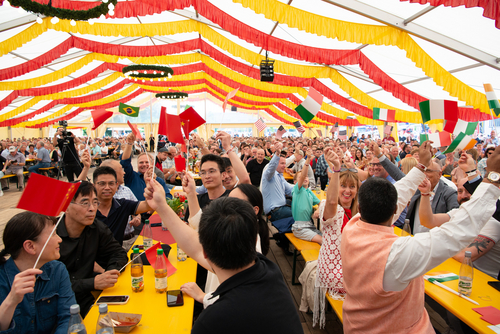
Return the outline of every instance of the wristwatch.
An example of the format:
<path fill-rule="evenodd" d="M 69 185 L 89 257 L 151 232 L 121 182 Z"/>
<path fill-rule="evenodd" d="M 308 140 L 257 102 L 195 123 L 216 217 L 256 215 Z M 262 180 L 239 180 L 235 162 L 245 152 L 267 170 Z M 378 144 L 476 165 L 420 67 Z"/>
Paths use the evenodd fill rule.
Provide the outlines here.
<path fill-rule="evenodd" d="M 490 182 L 498 184 L 500 183 L 500 174 L 492 171 L 488 173 L 487 178 Z"/>

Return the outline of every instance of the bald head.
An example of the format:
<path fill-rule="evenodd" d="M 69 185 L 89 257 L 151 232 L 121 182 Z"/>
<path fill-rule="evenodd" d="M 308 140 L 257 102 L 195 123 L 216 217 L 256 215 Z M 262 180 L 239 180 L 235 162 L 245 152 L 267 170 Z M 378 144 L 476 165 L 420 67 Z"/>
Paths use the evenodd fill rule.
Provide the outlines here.
<path fill-rule="evenodd" d="M 431 190 L 433 190 L 436 186 L 437 185 L 442 174 L 441 169 L 441 167 L 437 162 L 433 161 L 429 164 L 428 168 L 425 173 L 431 184 Z"/>
<path fill-rule="evenodd" d="M 119 161 L 111 159 L 106 159 L 108 160 L 104 160 L 101 164 L 101 166 L 105 166 L 110 167 L 116 172 L 117 176 L 117 181 L 118 185 L 120 185 L 124 184 L 124 178 L 125 172 Z"/>
<path fill-rule="evenodd" d="M 262 149 L 258 149 L 256 153 L 256 159 L 259 164 L 264 160 L 265 156 L 265 151 Z"/>

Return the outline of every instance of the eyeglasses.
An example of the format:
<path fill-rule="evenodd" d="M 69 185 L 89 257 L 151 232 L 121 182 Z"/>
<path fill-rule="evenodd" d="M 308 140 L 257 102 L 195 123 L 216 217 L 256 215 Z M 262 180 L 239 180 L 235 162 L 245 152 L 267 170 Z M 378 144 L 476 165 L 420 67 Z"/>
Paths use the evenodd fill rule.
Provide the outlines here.
<path fill-rule="evenodd" d="M 83 201 L 80 203 L 72 202 L 70 203 L 75 204 L 83 207 L 87 209 L 87 210 L 89 209 L 91 204 L 92 204 L 94 208 L 97 208 L 100 204 L 101 203 L 97 200 L 92 201 L 85 200 L 87 201 Z"/>
<path fill-rule="evenodd" d="M 372 167 L 380 167 L 383 165 L 380 163 L 370 163 L 369 165 Z"/>
<path fill-rule="evenodd" d="M 204 170 L 199 172 L 200 177 L 212 176 L 217 173 L 219 172 L 220 174 L 220 171 L 216 169 L 209 169 L 208 171 L 204 171 Z"/>
<path fill-rule="evenodd" d="M 110 181 L 108 182 L 102 181 L 98 182 L 95 184 L 101 187 L 105 187 L 107 185 L 110 187 L 114 187 L 117 183 L 117 181 Z"/>

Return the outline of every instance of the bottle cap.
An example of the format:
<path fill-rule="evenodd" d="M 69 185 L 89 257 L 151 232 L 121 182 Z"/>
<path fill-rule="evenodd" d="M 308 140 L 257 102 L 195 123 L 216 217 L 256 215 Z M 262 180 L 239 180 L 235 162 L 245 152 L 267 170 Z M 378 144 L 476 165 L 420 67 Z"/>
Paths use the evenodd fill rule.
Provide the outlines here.
<path fill-rule="evenodd" d="M 465 251 L 465 257 L 471 257 L 471 252 L 469 251 Z"/>
<path fill-rule="evenodd" d="M 102 313 L 107 313 L 108 311 L 108 305 L 106 304 L 99 304 L 99 313 L 104 314 Z"/>
<path fill-rule="evenodd" d="M 145 224 L 148 225 L 149 225 L 149 220 L 145 220 Z"/>
<path fill-rule="evenodd" d="M 133 248 L 133 252 L 134 254 L 138 254 L 139 252 L 139 248 Z"/>
<path fill-rule="evenodd" d="M 163 255 L 163 249 L 159 248 L 158 250 L 157 248 L 157 255 Z"/>
<path fill-rule="evenodd" d="M 70 314 L 79 314 L 80 312 L 80 308 L 79 304 L 73 304 L 72 306 L 71 304 L 70 310 Z"/>

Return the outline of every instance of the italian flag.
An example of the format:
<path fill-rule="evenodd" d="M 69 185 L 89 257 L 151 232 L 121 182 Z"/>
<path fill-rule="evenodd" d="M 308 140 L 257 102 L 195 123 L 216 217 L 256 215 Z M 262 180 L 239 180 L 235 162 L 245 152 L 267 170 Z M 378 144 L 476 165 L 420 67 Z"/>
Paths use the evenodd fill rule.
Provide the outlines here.
<path fill-rule="evenodd" d="M 458 105 L 456 101 L 442 100 L 428 100 L 419 103 L 420 110 L 424 124 L 429 121 L 437 119 L 441 119 L 449 121 L 458 121 Z"/>
<path fill-rule="evenodd" d="M 395 122 L 395 110 L 386 109 L 378 108 L 373 108 L 373 119 L 376 120 L 380 120 L 388 122 Z"/>
<path fill-rule="evenodd" d="M 459 150 L 467 150 L 473 148 L 477 142 L 477 141 L 473 139 L 470 136 L 463 133 L 460 133 L 453 141 L 451 144 L 443 153 L 449 153 L 453 152 L 458 149 Z"/>
<path fill-rule="evenodd" d="M 433 142 L 431 145 L 438 148 L 441 147 L 448 146 L 452 143 L 450 133 L 443 131 L 431 134 L 421 134 L 420 137 L 420 142 L 422 143 L 425 141 L 429 140 Z"/>
<path fill-rule="evenodd" d="M 495 93 L 491 84 L 483 84 L 486 93 L 486 97 L 488 101 L 489 108 L 494 110 L 497 117 L 500 115 L 500 103 Z"/>
<path fill-rule="evenodd" d="M 310 122 L 320 110 L 322 105 L 323 97 L 318 91 L 311 87 L 309 90 L 307 98 L 298 106 L 294 109 L 300 116 L 304 121 L 306 123 Z"/>
<path fill-rule="evenodd" d="M 452 121 L 447 121 L 444 127 L 444 131 L 446 131 L 453 134 L 453 135 L 458 136 L 460 132 L 462 132 L 467 135 L 473 135 L 477 127 L 478 123 L 479 122 L 467 122 L 463 120 L 459 119 L 456 122 Z"/>

